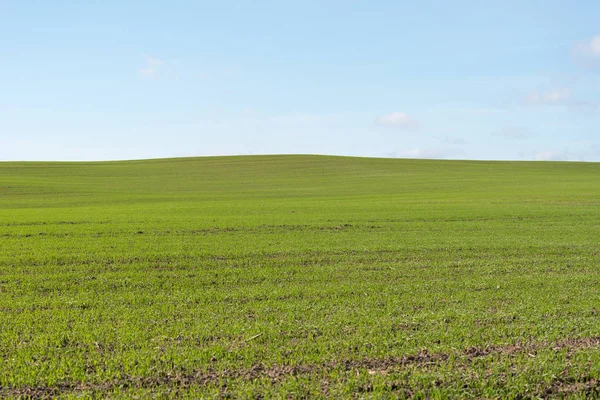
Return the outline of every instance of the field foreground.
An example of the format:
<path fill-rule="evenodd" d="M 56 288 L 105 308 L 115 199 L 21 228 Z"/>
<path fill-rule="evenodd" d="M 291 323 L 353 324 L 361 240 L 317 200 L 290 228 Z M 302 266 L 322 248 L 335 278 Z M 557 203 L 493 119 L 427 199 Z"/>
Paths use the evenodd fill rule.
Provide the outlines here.
<path fill-rule="evenodd" d="M 0 163 L 0 397 L 168 397 L 299 398 L 476 397 L 480 398 L 591 397 L 600 395 L 600 164 L 401 160 L 313 156 L 249 156 L 96 163 Z"/>

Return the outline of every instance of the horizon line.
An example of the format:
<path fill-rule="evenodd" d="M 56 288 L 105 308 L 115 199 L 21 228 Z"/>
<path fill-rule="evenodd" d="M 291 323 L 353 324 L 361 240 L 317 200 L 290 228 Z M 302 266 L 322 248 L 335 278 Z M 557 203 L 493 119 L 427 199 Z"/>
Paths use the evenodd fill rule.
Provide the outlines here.
<path fill-rule="evenodd" d="M 172 156 L 144 158 L 116 159 L 73 160 L 0 160 L 0 164 L 17 163 L 71 163 L 75 164 L 90 163 L 104 163 L 137 162 L 163 161 L 172 160 L 189 160 L 194 159 L 217 158 L 252 157 L 280 157 L 291 156 L 322 157 L 353 158 L 362 159 L 395 160 L 433 161 L 454 162 L 490 162 L 525 163 L 599 163 L 600 161 L 568 160 L 537 160 L 533 159 L 529 160 L 517 159 L 458 159 L 415 157 L 364 156 L 331 154 L 302 153 L 267 153 L 263 154 L 236 154 L 214 155 L 178 156 Z"/>

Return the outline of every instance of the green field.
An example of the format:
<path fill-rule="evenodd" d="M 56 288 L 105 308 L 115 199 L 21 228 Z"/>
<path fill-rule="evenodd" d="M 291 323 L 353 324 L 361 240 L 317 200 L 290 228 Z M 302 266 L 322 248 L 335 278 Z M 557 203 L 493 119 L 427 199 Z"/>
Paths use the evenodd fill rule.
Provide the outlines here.
<path fill-rule="evenodd" d="M 74 397 L 339 398 L 469 397 L 486 398 L 589 397 L 600 396 L 600 163 L 434 161 L 312 156 L 245 156 L 92 163 L 0 163 L 0 397 Z"/>

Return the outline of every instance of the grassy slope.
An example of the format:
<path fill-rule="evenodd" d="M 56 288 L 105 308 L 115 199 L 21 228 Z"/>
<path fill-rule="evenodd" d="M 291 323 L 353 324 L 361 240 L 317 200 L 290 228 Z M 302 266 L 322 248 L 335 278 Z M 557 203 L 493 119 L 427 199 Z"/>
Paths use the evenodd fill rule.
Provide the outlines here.
<path fill-rule="evenodd" d="M 403 160 L 308 156 L 249 156 L 97 163 L 0 163 L 0 396 L 97 393 L 128 396 L 152 394 L 262 396 L 406 396 L 412 394 L 491 397 L 502 396 L 591 395 L 600 380 L 600 249 L 600 163 L 527 163 Z"/>

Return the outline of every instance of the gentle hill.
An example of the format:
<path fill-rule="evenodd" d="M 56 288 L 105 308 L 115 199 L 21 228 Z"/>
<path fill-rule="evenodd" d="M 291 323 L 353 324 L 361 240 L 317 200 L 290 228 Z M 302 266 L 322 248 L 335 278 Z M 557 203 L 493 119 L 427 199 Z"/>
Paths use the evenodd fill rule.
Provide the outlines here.
<path fill-rule="evenodd" d="M 330 198 L 335 197 L 351 198 L 381 196 L 393 196 L 403 199 L 458 199 L 499 197 L 503 199 L 548 196 L 547 200 L 571 199 L 575 196 L 592 199 L 596 198 L 593 185 L 600 179 L 600 163 L 514 162 L 417 160 L 294 155 L 275 156 L 242 156 L 164 159 L 116 162 L 60 163 L 0 163 L 0 203 L 4 206 L 27 206 L 46 207 L 60 204 L 61 198 L 70 203 L 74 202 L 103 204 L 137 199 L 176 200 L 235 200 L 244 197 L 280 199 Z"/>
<path fill-rule="evenodd" d="M 600 267 L 600 163 L 437 161 L 289 155 L 273 156 L 216 157 L 92 163 L 0 163 L 0 397 L 49 397 L 57 394 L 88 397 L 253 397 L 344 398 L 372 397 L 531 398 L 568 395 L 597 396 L 600 377 Z"/>

